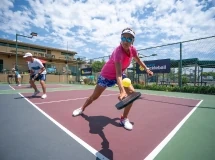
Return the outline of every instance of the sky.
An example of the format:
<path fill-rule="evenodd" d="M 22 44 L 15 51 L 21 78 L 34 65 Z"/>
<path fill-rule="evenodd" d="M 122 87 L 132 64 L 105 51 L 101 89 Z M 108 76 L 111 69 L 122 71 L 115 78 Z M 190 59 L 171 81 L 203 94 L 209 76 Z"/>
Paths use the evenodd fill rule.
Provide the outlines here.
<path fill-rule="evenodd" d="M 0 38 L 15 40 L 15 33 L 28 35 L 32 32 L 38 33 L 38 36 L 31 39 L 20 37 L 17 40 L 28 43 L 73 51 L 77 52 L 79 56 L 83 56 L 88 59 L 110 55 L 115 48 L 120 44 L 121 31 L 126 27 L 130 27 L 135 31 L 136 35 L 134 45 L 138 50 L 150 47 L 183 41 L 211 36 L 215 36 L 215 0 L 78 0 L 1 0 L 0 11 Z M 215 38 L 189 45 L 193 46 L 185 50 L 184 57 L 196 57 L 190 53 L 203 53 L 198 50 L 203 50 L 204 54 L 209 54 L 202 57 L 215 58 Z M 148 56 L 154 53 L 162 58 L 173 57 L 179 57 L 179 51 L 178 46 L 174 46 L 157 51 L 140 51 L 140 53 Z M 164 50 L 168 50 L 166 53 Z"/>

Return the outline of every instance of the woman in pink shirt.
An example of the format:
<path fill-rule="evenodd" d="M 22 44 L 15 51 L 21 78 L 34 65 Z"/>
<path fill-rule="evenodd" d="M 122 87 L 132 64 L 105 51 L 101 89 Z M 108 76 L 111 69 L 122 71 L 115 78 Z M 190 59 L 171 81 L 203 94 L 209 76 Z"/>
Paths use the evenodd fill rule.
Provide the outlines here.
<path fill-rule="evenodd" d="M 128 87 L 123 87 L 122 83 L 122 79 L 126 77 L 123 73 L 128 67 L 130 64 L 132 60 L 133 57 L 137 63 L 144 68 L 149 75 L 153 75 L 153 74 L 139 58 L 136 50 L 133 44 L 135 37 L 135 32 L 130 28 L 126 28 L 122 31 L 121 36 L 121 42 L 119 46 L 114 50 L 109 60 L 103 67 L 100 75 L 98 78 L 97 84 L 94 91 L 91 96 L 87 99 L 83 106 L 73 111 L 73 116 L 77 116 L 83 113 L 83 112 L 86 108 L 88 106 L 99 97 L 102 93 L 107 87 L 111 87 L 117 84 L 119 88 L 120 93 L 118 97 L 119 100 L 121 100 L 128 95 L 134 92 L 134 89 L 132 85 Z M 133 127 L 128 118 L 127 119 L 132 104 L 129 104 L 129 106 L 125 107 L 124 111 L 122 117 L 121 115 L 120 124 L 125 128 L 131 131 Z"/>

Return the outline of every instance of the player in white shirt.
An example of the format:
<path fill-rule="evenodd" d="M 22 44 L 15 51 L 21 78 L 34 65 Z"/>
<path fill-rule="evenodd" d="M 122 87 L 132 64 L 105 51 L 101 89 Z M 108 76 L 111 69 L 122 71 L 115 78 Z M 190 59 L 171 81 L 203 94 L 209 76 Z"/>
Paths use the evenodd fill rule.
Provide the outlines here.
<path fill-rule="evenodd" d="M 35 80 L 38 81 L 40 80 L 40 83 L 42 87 L 43 93 L 44 94 L 40 97 L 43 99 L 47 97 L 46 92 L 46 87 L 45 83 L 46 79 L 46 70 L 44 66 L 40 60 L 36 58 L 33 58 L 32 54 L 28 52 L 29 53 L 26 53 L 24 57 L 28 63 L 28 67 L 30 71 L 30 80 L 29 82 L 34 89 L 35 92 L 34 93 L 32 96 L 36 96 L 36 95 L 41 92 L 38 90 L 36 85 L 35 84 Z"/>

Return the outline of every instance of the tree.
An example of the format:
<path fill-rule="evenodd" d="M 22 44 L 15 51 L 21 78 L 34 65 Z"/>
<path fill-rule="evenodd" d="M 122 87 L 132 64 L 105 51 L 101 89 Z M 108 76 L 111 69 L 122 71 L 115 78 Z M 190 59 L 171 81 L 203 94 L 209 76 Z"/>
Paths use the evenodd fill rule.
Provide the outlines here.
<path fill-rule="evenodd" d="M 175 81 L 178 77 L 177 73 L 175 72 L 175 68 L 171 68 L 170 73 L 168 74 L 170 81 L 171 79 L 174 83 Z"/>
<path fill-rule="evenodd" d="M 186 76 L 182 76 L 182 84 L 185 85 L 189 82 L 188 78 Z"/>
<path fill-rule="evenodd" d="M 204 72 L 203 71 L 202 76 L 213 76 L 213 79 L 215 79 L 215 72 Z"/>
<path fill-rule="evenodd" d="M 92 63 L 92 68 L 93 72 L 100 72 L 102 68 L 106 62 L 103 60 L 101 61 L 96 61 Z"/>

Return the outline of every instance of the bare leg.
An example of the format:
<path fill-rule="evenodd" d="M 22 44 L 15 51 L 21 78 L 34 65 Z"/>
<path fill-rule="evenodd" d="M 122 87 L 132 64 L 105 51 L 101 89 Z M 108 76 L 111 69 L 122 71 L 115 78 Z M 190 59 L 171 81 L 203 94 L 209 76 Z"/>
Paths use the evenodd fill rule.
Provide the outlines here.
<path fill-rule="evenodd" d="M 29 80 L 30 88 L 32 88 L 31 81 L 32 80 Z"/>
<path fill-rule="evenodd" d="M 86 110 L 84 109 L 88 106 L 94 101 L 98 98 L 99 98 L 99 97 L 106 88 L 98 85 L 96 85 L 95 89 L 92 95 L 87 99 L 82 107 L 82 110 Z"/>
<path fill-rule="evenodd" d="M 17 78 L 17 84 L 20 85 L 21 83 L 21 79 L 19 78 Z"/>
<path fill-rule="evenodd" d="M 123 114 L 123 118 L 127 118 L 128 115 L 133 103 L 129 104 L 129 105 L 125 107 Z M 128 95 L 132 94 L 134 91 L 134 89 L 132 85 L 129 87 L 125 87 L 125 90 L 127 94 Z"/>
<path fill-rule="evenodd" d="M 32 87 L 34 88 L 35 92 L 38 91 L 38 90 L 33 80 L 31 80 L 29 81 Z"/>
<path fill-rule="evenodd" d="M 41 80 L 40 79 L 40 83 L 42 87 L 43 93 L 44 94 L 46 94 L 46 86 L 45 81 Z"/>
<path fill-rule="evenodd" d="M 17 85 L 18 83 L 18 78 L 19 77 L 15 76 L 15 81 Z"/>

